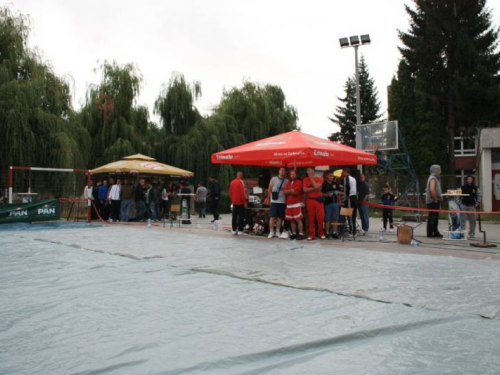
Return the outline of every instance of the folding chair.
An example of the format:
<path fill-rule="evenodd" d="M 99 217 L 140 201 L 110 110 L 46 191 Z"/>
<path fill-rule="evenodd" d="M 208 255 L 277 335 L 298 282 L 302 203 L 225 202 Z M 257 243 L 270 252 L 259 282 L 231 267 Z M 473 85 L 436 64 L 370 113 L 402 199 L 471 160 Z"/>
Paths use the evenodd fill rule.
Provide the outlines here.
<path fill-rule="evenodd" d="M 176 220 L 178 221 L 179 227 L 181 227 L 181 219 L 182 221 L 181 214 L 181 208 L 180 204 L 172 204 L 170 208 L 170 226 L 172 229 L 173 225 L 173 217 L 175 213 Z"/>
<path fill-rule="evenodd" d="M 344 223 L 338 223 L 338 225 L 343 225 L 344 229 L 343 233 L 341 237 L 343 243 L 347 232 L 350 230 L 353 232 L 353 240 L 355 240 L 355 235 L 353 230 L 352 229 L 354 228 L 351 228 L 349 223 L 353 223 L 353 226 L 357 224 L 353 222 L 352 218 L 353 214 L 353 208 L 349 208 L 343 207 L 340 210 L 340 216 L 344 216 L 346 219 Z M 346 218 L 350 218 L 351 220 L 350 221 Z"/>

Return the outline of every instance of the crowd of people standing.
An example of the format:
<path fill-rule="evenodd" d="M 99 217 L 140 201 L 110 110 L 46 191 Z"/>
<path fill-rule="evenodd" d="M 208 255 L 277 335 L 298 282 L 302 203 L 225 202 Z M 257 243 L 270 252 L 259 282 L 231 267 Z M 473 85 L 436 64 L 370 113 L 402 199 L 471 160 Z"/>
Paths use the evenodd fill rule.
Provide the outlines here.
<path fill-rule="evenodd" d="M 306 238 L 304 228 L 307 227 L 307 240 L 312 241 L 317 237 L 321 239 L 338 238 L 347 231 L 352 235 L 356 235 L 356 218 L 359 199 L 363 202 L 368 199 L 369 187 L 363 176 L 358 183 L 351 175 L 349 168 L 343 169 L 341 177 L 334 177 L 332 171 L 325 171 L 322 177 L 316 175 L 316 171 L 313 167 L 307 168 L 307 174 L 303 178 L 299 178 L 296 170 L 291 170 L 288 176 L 286 168 L 282 167 L 278 170 L 278 175 L 272 178 L 267 189 L 264 204 L 269 205 L 269 231 L 268 238 L 278 237 L 282 239 L 288 238 L 301 240 Z M 243 174 L 241 170 L 230 184 L 229 193 L 233 208 L 232 232 L 234 235 L 243 234 L 244 209 L 248 201 L 248 196 L 243 179 Z M 362 228 L 367 231 L 369 227 L 368 207 L 361 213 L 362 221 Z M 340 215 L 340 207 L 352 208 L 352 216 Z M 358 186 L 362 194 L 358 194 Z"/>
<path fill-rule="evenodd" d="M 331 170 L 324 171 L 323 176 L 318 176 L 313 166 L 308 168 L 305 176 L 299 178 L 297 171 L 293 169 L 287 174 L 286 168 L 280 167 L 277 176 L 272 177 L 266 190 L 264 204 L 269 206 L 268 238 L 296 239 L 301 240 L 306 238 L 311 241 L 318 237 L 322 239 L 335 239 L 345 235 L 356 235 L 358 229 L 356 219 L 359 213 L 362 232 L 368 232 L 370 227 L 368 202 L 370 194 L 370 188 L 363 173 L 356 180 L 348 168 L 343 169 L 341 175 L 336 177 Z M 112 222 L 144 221 L 148 220 L 157 221 L 171 215 L 170 207 L 182 205 L 184 200 L 190 212 L 192 197 L 197 204 L 199 217 L 206 218 L 207 203 L 211 203 L 210 209 L 213 215 L 213 222 L 220 219 L 219 204 L 221 197 L 221 187 L 215 176 L 210 176 L 208 186 L 199 183 L 194 194 L 186 182 L 177 183 L 141 178 L 135 184 L 127 179 L 109 177 L 95 182 L 95 186 L 92 181 L 85 187 L 84 194 L 92 208 L 92 219 L 100 218 Z M 229 187 L 229 195 L 232 205 L 232 231 L 233 235 L 244 234 L 245 212 L 250 196 L 245 185 L 243 172 L 239 171 Z M 467 176 L 466 183 L 461 187 L 462 195 L 460 209 L 468 213 L 460 215 L 460 229 L 465 232 L 467 217 L 470 222 L 468 237 L 473 240 L 475 233 L 475 212 L 481 201 L 481 193 L 472 176 Z M 443 199 L 443 193 L 441 185 L 441 169 L 439 165 L 431 166 L 426 189 L 426 207 L 431 210 L 440 210 Z M 427 236 L 442 238 L 442 234 L 438 230 L 439 212 L 429 211 L 427 223 Z M 386 206 L 394 206 L 399 198 L 387 184 L 380 199 L 382 204 Z M 394 209 L 384 206 L 382 213 L 383 229 L 393 231 L 394 225 L 393 215 Z M 341 215 L 342 207 L 351 209 L 348 215 Z M 132 209 L 136 214 L 131 218 Z"/>
<path fill-rule="evenodd" d="M 168 181 L 164 182 L 152 179 L 140 178 L 134 183 L 128 179 L 108 177 L 94 182 L 90 181 L 84 190 L 84 197 L 88 199 L 88 203 L 92 210 L 92 220 L 99 218 L 111 222 L 147 221 L 145 220 L 158 221 L 170 216 L 172 206 L 181 206 L 184 200 L 190 213 L 192 196 L 198 205 L 199 217 L 206 218 L 207 200 L 210 195 L 211 207 L 214 217 L 214 221 L 219 219 L 218 209 L 221 192 L 220 184 L 214 176 L 210 176 L 209 189 L 200 182 L 194 194 L 186 181 L 176 183 Z M 132 210 L 135 210 L 135 214 L 132 218 Z"/>
<path fill-rule="evenodd" d="M 145 221 L 146 220 L 157 221 L 168 215 L 171 202 L 176 201 L 179 190 L 179 185 L 171 182 L 162 182 L 141 178 L 135 184 L 127 179 L 109 177 L 101 180 L 97 180 L 95 184 L 92 182 L 85 188 L 84 195 L 89 201 L 89 203 L 92 207 L 92 219 L 100 218 L 111 222 Z M 131 216 L 132 209 L 136 209 L 134 217 Z"/>

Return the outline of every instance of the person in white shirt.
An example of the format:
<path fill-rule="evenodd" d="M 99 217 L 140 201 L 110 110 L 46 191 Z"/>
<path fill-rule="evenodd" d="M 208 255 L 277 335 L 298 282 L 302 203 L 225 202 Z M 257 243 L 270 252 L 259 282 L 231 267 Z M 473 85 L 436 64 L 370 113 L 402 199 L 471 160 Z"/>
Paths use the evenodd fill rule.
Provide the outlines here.
<path fill-rule="evenodd" d="M 351 175 L 351 171 L 347 168 L 345 168 L 342 173 L 344 188 L 345 195 L 346 197 L 345 201 L 344 206 L 353 209 L 352 217 L 348 218 L 349 225 L 352 235 L 356 235 L 356 222 L 358 202 L 357 201 L 357 183 L 355 179 Z"/>
<path fill-rule="evenodd" d="M 93 191 L 93 182 L 91 179 L 86 186 L 85 186 L 83 194 L 83 197 L 87 199 L 87 206 L 90 207 L 91 207 L 92 203 L 92 200 L 94 200 Z"/>
<path fill-rule="evenodd" d="M 270 216 L 269 225 L 270 231 L 268 237 L 271 239 L 278 236 L 282 239 L 288 239 L 288 232 L 286 231 L 281 232 L 282 223 L 285 219 L 286 203 L 286 198 L 284 192 L 284 188 L 288 182 L 286 175 L 286 169 L 282 166 L 279 170 L 278 176 L 273 177 L 270 182 L 268 189 L 268 196 L 270 199 Z"/>
<path fill-rule="evenodd" d="M 118 221 L 120 220 L 121 198 L 120 200 L 121 192 L 121 179 L 117 179 L 115 184 L 111 186 L 111 187 L 108 194 L 108 200 L 111 204 L 111 213 L 109 221 L 111 222 L 114 221 Z"/>

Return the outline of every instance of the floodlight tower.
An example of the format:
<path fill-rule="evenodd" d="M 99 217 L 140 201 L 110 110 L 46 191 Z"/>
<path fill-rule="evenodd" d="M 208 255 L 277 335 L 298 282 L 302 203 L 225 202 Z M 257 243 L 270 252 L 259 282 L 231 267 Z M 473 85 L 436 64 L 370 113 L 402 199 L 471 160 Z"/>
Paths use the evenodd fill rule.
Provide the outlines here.
<path fill-rule="evenodd" d="M 356 85 L 356 125 L 361 125 L 361 120 L 360 97 L 359 77 L 358 58 L 358 47 L 362 45 L 366 45 L 371 43 L 370 36 L 367 34 L 359 36 L 355 36 L 340 38 L 339 40 L 341 48 L 354 47 L 355 53 L 355 63 Z"/>

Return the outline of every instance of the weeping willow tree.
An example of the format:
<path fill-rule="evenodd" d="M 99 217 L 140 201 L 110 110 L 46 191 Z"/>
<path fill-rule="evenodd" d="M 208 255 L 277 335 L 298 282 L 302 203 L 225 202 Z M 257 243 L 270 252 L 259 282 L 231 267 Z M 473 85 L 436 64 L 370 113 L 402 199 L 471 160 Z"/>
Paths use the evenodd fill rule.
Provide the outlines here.
<path fill-rule="evenodd" d="M 65 168 L 85 168 L 88 160 L 90 144 L 89 134 L 81 124 L 72 108 L 69 86 L 67 82 L 55 74 L 50 66 L 42 62 L 42 58 L 27 46 L 29 31 L 28 19 L 22 15 L 14 15 L 8 8 L 4 7 L 0 9 L 0 155 L 0 169 L 3 177 L 10 165 L 35 166 Z"/>
<path fill-rule="evenodd" d="M 245 82 L 241 88 L 236 87 L 224 92 L 221 102 L 214 113 L 233 117 L 238 127 L 238 131 L 245 137 L 245 141 L 249 142 L 297 129 L 297 112 L 295 108 L 287 104 L 285 96 L 281 88 L 275 85 L 261 85 L 250 82 Z"/>
<path fill-rule="evenodd" d="M 173 73 L 169 82 L 163 89 L 155 103 L 154 112 L 160 116 L 163 129 L 166 134 L 178 136 L 187 134 L 194 125 L 201 117 L 198 111 L 194 105 L 194 101 L 201 96 L 201 84 L 197 81 L 192 82 L 190 86 L 181 73 Z"/>
<path fill-rule="evenodd" d="M 296 129 L 297 117 L 296 110 L 287 104 L 284 93 L 278 86 L 268 85 L 263 86 L 246 81 L 241 89 L 236 87 L 224 93 L 221 102 L 210 116 L 202 117 L 193 103 L 201 94 L 199 83 L 188 84 L 183 75 L 175 74 L 156 101 L 155 112 L 160 116 L 163 136 L 161 145 L 156 148 L 155 155 L 161 161 L 193 171 L 197 181 L 206 182 L 210 174 L 216 175 L 223 186 L 227 186 L 234 175 L 235 167 L 227 165 L 211 165 L 211 153 L 240 145 L 244 143 Z M 255 169 L 250 167 L 240 167 L 249 174 L 255 174 Z"/>
<path fill-rule="evenodd" d="M 214 114 L 232 122 L 236 128 L 234 132 L 241 137 L 232 140 L 223 148 L 228 148 L 298 129 L 297 123 L 298 117 L 296 109 L 292 106 L 287 104 L 285 95 L 280 87 L 275 85 L 262 85 L 247 81 L 243 83 L 243 87 L 234 87 L 229 90 L 224 92 L 219 106 L 215 109 Z M 259 175 L 258 168 L 245 166 L 240 166 L 236 168 L 244 171 L 246 175 L 253 176 Z M 230 172 L 230 178 L 233 178 L 235 166 Z"/>
<path fill-rule="evenodd" d="M 99 69 L 102 75 L 101 82 L 97 85 L 90 86 L 87 92 L 85 102 L 80 114 L 81 121 L 91 136 L 92 142 L 90 161 L 92 167 L 114 161 L 131 154 L 141 152 L 146 154 L 151 152 L 151 148 L 147 141 L 150 128 L 149 113 L 146 107 L 136 105 L 136 99 L 139 94 L 142 79 L 137 69 L 133 64 L 120 65 L 105 61 Z"/>

